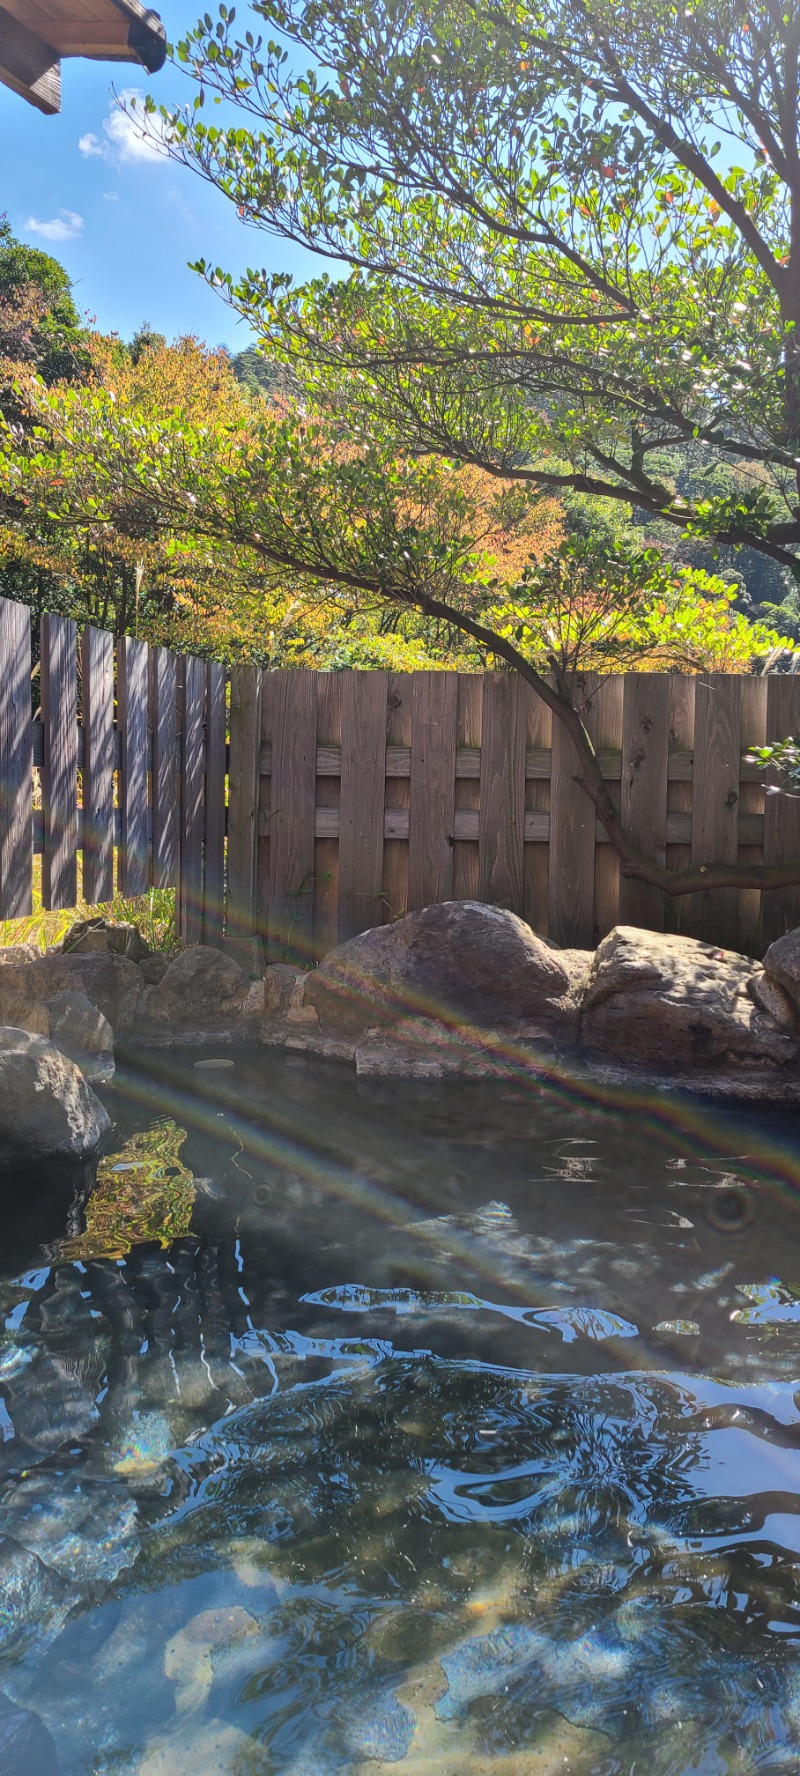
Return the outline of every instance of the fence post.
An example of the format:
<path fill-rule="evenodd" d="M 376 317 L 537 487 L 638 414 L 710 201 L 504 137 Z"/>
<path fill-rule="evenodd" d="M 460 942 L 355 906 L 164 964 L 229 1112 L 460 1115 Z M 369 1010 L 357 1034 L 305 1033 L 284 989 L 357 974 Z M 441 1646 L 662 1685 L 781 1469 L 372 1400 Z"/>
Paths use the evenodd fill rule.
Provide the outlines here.
<path fill-rule="evenodd" d="M 260 773 L 261 719 L 261 672 L 258 667 L 234 667 L 231 676 L 231 717 L 227 908 L 226 913 L 226 937 L 228 947 L 245 969 L 252 969 L 255 919 L 257 828 Z"/>
<path fill-rule="evenodd" d="M 211 662 L 208 666 L 206 735 L 204 876 L 203 881 L 203 941 L 211 945 L 221 946 L 223 938 L 226 754 L 226 675 L 224 666 Z"/>
<path fill-rule="evenodd" d="M 113 894 L 114 823 L 114 649 L 112 635 L 87 626 L 82 635 L 82 711 L 84 736 L 83 789 L 83 865 L 82 880 L 83 898 L 92 905 L 109 901 Z"/>
<path fill-rule="evenodd" d="M 177 733 L 177 676 L 175 655 L 165 648 L 157 647 L 150 651 L 149 672 L 150 725 L 152 733 L 153 886 L 158 889 L 178 888 L 178 864 L 179 779 Z"/>
<path fill-rule="evenodd" d="M 293 670 L 276 677 L 272 716 L 272 741 L 268 931 L 268 957 L 271 962 L 311 963 L 313 951 L 313 925 L 317 723 L 317 674 L 307 670 Z"/>
<path fill-rule="evenodd" d="M 119 794 L 121 821 L 119 884 L 123 895 L 133 897 L 146 893 L 148 886 L 147 776 L 148 702 L 148 649 L 146 644 L 126 635 L 118 642 L 118 723 L 120 734 L 120 771 Z"/>
<path fill-rule="evenodd" d="M 77 779 L 77 630 L 75 621 L 46 613 L 41 621 L 41 691 L 44 734 L 42 904 L 46 911 L 73 907 L 77 899 L 77 854 L 78 832 Z"/>
<path fill-rule="evenodd" d="M 31 630 L 29 609 L 18 603 L 0 597 L 0 919 L 28 918 L 32 911 L 33 837 L 33 794 L 31 744 Z"/>
<path fill-rule="evenodd" d="M 185 944 L 199 943 L 202 934 L 202 833 L 204 766 L 205 685 L 206 677 L 205 662 L 193 655 L 179 659 L 179 674 L 183 716 L 182 729 L 180 810 L 181 818 L 178 926 Z"/>

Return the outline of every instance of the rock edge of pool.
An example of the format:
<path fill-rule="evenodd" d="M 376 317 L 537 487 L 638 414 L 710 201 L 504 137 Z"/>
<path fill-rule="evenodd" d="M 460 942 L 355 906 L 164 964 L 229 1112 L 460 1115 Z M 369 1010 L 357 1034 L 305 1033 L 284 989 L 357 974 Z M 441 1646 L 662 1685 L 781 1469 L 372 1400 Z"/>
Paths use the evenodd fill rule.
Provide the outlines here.
<path fill-rule="evenodd" d="M 91 1152 L 102 1134 L 102 1112 L 91 1086 L 109 1081 L 117 1058 L 135 1048 L 262 1046 L 346 1061 L 360 1077 L 499 1079 L 584 1073 L 612 1087 L 686 1091 L 748 1102 L 800 1103 L 800 928 L 772 942 L 762 962 L 696 939 L 619 925 L 592 951 L 561 949 L 539 935 L 514 913 L 480 902 L 439 903 L 362 933 L 329 952 L 316 967 L 306 967 L 286 937 L 286 960 L 273 961 L 254 977 L 247 964 L 254 945 L 188 947 L 173 958 L 151 953 L 135 927 L 102 919 L 78 921 L 57 948 L 44 952 L 31 945 L 0 950 L 0 1165 Z"/>

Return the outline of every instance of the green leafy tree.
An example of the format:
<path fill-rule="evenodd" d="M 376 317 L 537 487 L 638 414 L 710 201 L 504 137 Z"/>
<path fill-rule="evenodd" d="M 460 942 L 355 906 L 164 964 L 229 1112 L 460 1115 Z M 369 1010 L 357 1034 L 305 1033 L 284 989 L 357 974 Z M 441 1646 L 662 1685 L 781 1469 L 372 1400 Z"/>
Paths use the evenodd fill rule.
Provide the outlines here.
<path fill-rule="evenodd" d="M 167 118 L 173 153 L 230 196 L 245 224 L 302 244 L 338 268 L 296 291 L 288 278 L 253 269 L 237 280 L 219 267 L 200 265 L 258 331 L 265 351 L 299 368 L 309 404 L 350 416 L 350 432 L 395 457 L 439 457 L 567 496 L 584 495 L 663 527 L 697 547 L 743 549 L 797 576 L 800 559 L 800 2 L 734 1 L 524 0 L 489 9 L 472 1 L 345 0 L 333 10 L 314 0 L 262 0 L 255 10 L 266 33 L 240 32 L 232 10 L 202 20 L 177 53 L 199 85 L 194 110 Z M 573 735 L 582 780 L 626 874 L 678 893 L 727 883 L 769 886 L 800 877 L 800 860 L 784 867 L 667 872 L 636 853 L 627 840 L 555 650 L 555 691 L 525 648 L 526 626 L 493 628 L 480 606 L 456 604 L 447 617 L 529 680 Z M 637 573 L 623 563 L 618 588 L 621 606 L 660 580 L 644 549 Z M 317 534 L 298 552 L 309 565 L 337 551 Z M 203 110 L 208 96 L 232 103 L 240 115 L 229 125 Z M 686 481 L 686 461 L 697 451 L 719 475 Z M 430 595 L 421 587 L 416 607 L 432 614 Z"/>
<path fill-rule="evenodd" d="M 46 384 L 88 375 L 89 363 L 86 351 L 87 331 L 75 304 L 68 274 L 56 259 L 15 239 L 5 216 L 0 218 L 0 359 L 32 363 Z"/>
<path fill-rule="evenodd" d="M 294 350 L 326 372 L 359 372 L 360 388 L 406 448 L 436 451 L 552 487 L 602 495 L 718 544 L 745 545 L 794 569 L 800 553 L 800 4 L 702 0 L 685 8 L 663 0 L 535 0 L 487 9 L 474 3 L 345 0 L 333 10 L 314 0 L 262 0 L 256 10 L 276 36 L 238 35 L 233 11 L 202 21 L 177 52 L 201 84 L 194 114 L 169 119 L 174 151 L 231 196 L 243 218 L 352 268 L 350 276 L 293 291 L 284 277 L 253 271 L 238 282 L 206 267 L 276 350 Z M 695 442 L 740 471 L 735 486 L 689 498 L 678 486 L 681 460 Z M 209 92 L 233 102 L 243 115 L 228 128 L 206 120 L 202 105 Z"/>
<path fill-rule="evenodd" d="M 638 853 L 625 832 L 582 719 L 579 668 L 617 669 L 635 660 L 664 668 L 724 665 L 744 668 L 782 646 L 779 635 L 749 623 L 732 609 L 732 594 L 719 579 L 665 561 L 658 551 L 584 539 L 551 542 L 538 562 L 530 534 L 522 561 L 502 562 L 504 525 L 512 520 L 525 535 L 519 497 L 536 511 L 538 493 L 484 474 L 484 481 L 498 490 L 495 508 L 487 514 L 485 492 L 476 499 L 473 470 L 434 456 L 388 458 L 383 442 L 352 434 L 331 417 L 298 416 L 291 404 L 258 410 L 249 404 L 223 427 L 210 426 L 203 415 L 123 404 L 107 390 L 49 390 L 34 382 L 29 395 L 39 416 L 31 446 L 8 435 L 0 461 L 0 484 L 67 525 L 113 534 L 122 510 L 144 535 L 157 534 L 175 563 L 212 544 L 241 560 L 252 556 L 276 577 L 316 591 L 315 602 L 340 620 L 342 608 L 400 609 L 466 638 L 477 660 L 495 659 L 518 671 L 566 726 L 576 747 L 579 780 L 590 796 L 626 873 L 677 894 L 720 885 L 776 886 L 800 878 L 800 860 L 777 866 L 726 866 L 671 872 Z"/>

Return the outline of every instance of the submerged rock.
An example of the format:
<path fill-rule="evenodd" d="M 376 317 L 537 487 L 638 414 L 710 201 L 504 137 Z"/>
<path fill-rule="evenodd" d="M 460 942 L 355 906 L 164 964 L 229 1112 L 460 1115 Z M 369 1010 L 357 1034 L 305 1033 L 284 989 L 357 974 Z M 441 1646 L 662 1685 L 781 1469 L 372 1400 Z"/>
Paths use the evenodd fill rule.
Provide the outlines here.
<path fill-rule="evenodd" d="M 125 1568 L 133 1564 L 140 1548 L 136 1532 L 139 1512 L 124 1487 L 102 1482 L 94 1484 L 77 1474 L 56 1475 L 48 1472 L 32 1474 L 4 1492 L 2 1502 L 3 1525 L 15 1540 L 71 1584 L 113 1580 Z"/>
<path fill-rule="evenodd" d="M 543 1635 L 525 1624 L 511 1624 L 480 1637 L 473 1637 L 441 1658 L 440 1662 L 447 1681 L 447 1690 L 434 1707 L 438 1718 L 444 1720 L 456 1718 L 474 1699 L 493 1694 L 527 1669 L 541 1651 L 544 1641 Z"/>
<path fill-rule="evenodd" d="M 370 930 L 332 951 L 305 982 L 305 1006 L 316 1011 L 323 1029 L 358 1031 L 411 1018 L 434 1019 L 441 1023 L 462 1022 L 477 1028 L 525 1030 L 526 1035 L 575 1037 L 577 1000 L 571 991 L 572 975 L 561 954 L 540 939 L 519 916 L 500 908 L 467 901 L 451 901 L 427 907 L 387 925 Z"/>
<path fill-rule="evenodd" d="M 78 1066 L 46 1039 L 16 1028 L 0 1029 L 0 1165 L 31 1163 L 53 1155 L 77 1158 L 93 1150 L 110 1124 L 109 1116 L 86 1082 Z"/>
<path fill-rule="evenodd" d="M 0 1446 L 0 1472 L 9 1467 L 29 1466 L 53 1453 L 64 1444 L 84 1437 L 97 1421 L 98 1411 L 92 1394 L 72 1371 L 73 1365 L 37 1346 L 19 1344 L 8 1347 L 0 1358 L 0 1378 L 6 1418 L 6 1435 Z"/>
<path fill-rule="evenodd" d="M 139 1776 L 271 1776 L 274 1766 L 268 1754 L 258 1741 L 221 1720 L 213 1719 L 189 1726 L 180 1717 L 174 1733 L 166 1733 L 147 1744 L 139 1769 Z"/>
<path fill-rule="evenodd" d="M 40 1653 L 54 1640 L 77 1599 L 77 1595 L 54 1570 L 9 1535 L 0 1535 L 0 1664 L 15 1664 L 23 1655 L 31 1652 Z"/>
<path fill-rule="evenodd" d="M 415 1715 L 407 1705 L 391 1695 L 379 1699 L 362 1711 L 356 1711 L 346 1730 L 346 1744 L 351 1757 L 364 1761 L 376 1761 L 384 1763 L 401 1762 L 409 1750 L 417 1724 Z"/>
<path fill-rule="evenodd" d="M 0 1769 L 4 1776 L 59 1776 L 59 1765 L 54 1741 L 40 1717 L 31 1710 L 18 1706 L 5 1695 L 0 1692 Z"/>

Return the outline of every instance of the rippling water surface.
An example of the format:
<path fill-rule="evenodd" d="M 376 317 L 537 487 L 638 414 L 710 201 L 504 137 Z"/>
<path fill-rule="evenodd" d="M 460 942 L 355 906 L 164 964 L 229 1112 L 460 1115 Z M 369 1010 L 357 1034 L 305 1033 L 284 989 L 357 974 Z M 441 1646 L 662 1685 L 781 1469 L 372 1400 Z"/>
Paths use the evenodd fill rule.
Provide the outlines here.
<path fill-rule="evenodd" d="M 789 1120 L 652 1099 L 610 1099 L 580 1083 L 363 1086 L 337 1067 L 258 1054 L 220 1071 L 173 1060 L 132 1064 L 106 1096 L 116 1123 L 91 1196 L 81 1174 L 3 1183 L 0 1312 L 0 1692 L 39 1714 L 54 1739 L 63 1776 L 431 1776 L 718 1776 L 800 1769 L 800 1132 Z"/>

